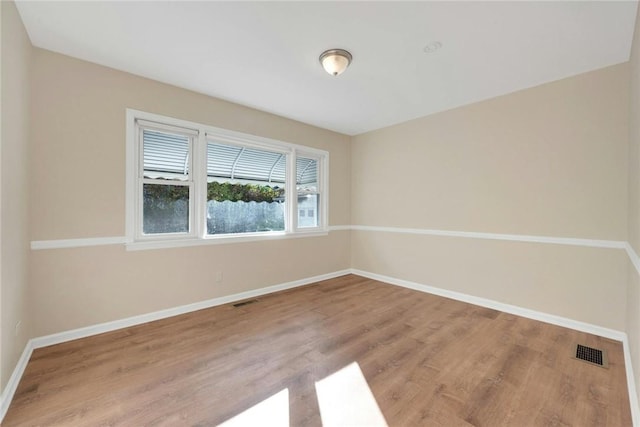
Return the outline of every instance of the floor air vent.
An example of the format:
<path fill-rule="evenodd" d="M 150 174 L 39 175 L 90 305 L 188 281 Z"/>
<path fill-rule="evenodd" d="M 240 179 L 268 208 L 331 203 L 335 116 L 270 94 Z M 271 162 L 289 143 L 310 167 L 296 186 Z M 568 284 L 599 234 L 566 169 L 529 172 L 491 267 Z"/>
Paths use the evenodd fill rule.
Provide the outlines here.
<path fill-rule="evenodd" d="M 575 358 L 598 366 L 606 368 L 608 367 L 608 363 L 606 351 L 585 346 L 577 343 L 575 351 Z"/>
<path fill-rule="evenodd" d="M 256 299 L 252 299 L 254 300 L 248 300 L 236 303 L 233 304 L 234 307 L 240 307 L 258 302 L 260 300 Z"/>

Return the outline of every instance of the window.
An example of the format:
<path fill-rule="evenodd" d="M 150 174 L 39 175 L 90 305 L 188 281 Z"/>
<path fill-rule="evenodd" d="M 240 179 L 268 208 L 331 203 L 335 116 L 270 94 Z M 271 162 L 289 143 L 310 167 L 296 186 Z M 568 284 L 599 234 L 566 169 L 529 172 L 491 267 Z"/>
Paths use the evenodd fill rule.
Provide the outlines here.
<path fill-rule="evenodd" d="M 193 183 L 190 172 L 191 150 L 196 133 L 140 121 L 139 126 L 139 136 L 142 147 L 142 165 L 140 172 L 139 189 L 142 193 L 142 235 L 167 234 L 189 234 L 191 227 L 191 199 L 190 195 L 193 191 Z"/>
<path fill-rule="evenodd" d="M 315 215 L 319 208 L 320 199 L 318 179 L 319 175 L 318 170 L 319 158 L 310 158 L 299 156 L 296 160 L 296 178 L 297 200 L 299 209 L 298 226 L 302 228 L 313 227 L 318 227 L 317 215 Z"/>
<path fill-rule="evenodd" d="M 235 145 L 223 144 L 214 140 L 207 142 L 207 235 L 277 231 L 285 231 L 285 205 L 286 165 L 287 153 Z"/>
<path fill-rule="evenodd" d="M 206 126 L 127 109 L 127 240 L 132 248 L 165 247 L 226 241 L 282 237 L 327 232 L 327 187 L 328 153 L 324 151 Z"/>

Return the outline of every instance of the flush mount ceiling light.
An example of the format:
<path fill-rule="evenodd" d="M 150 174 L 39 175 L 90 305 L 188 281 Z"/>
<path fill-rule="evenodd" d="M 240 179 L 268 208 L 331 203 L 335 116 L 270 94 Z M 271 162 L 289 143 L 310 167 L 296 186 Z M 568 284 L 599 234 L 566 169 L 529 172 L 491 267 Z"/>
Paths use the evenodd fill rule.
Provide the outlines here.
<path fill-rule="evenodd" d="M 344 72 L 350 64 L 352 60 L 352 55 L 348 51 L 341 49 L 331 49 L 322 53 L 319 58 L 320 62 L 327 73 L 336 76 Z"/>

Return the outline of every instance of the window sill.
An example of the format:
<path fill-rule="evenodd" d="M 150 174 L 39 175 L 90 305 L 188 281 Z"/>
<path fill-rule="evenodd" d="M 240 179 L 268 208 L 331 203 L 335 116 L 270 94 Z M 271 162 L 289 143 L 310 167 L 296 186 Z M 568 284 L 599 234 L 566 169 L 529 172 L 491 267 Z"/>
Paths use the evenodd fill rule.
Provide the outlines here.
<path fill-rule="evenodd" d="M 129 242 L 126 243 L 126 250 L 130 251 L 175 248 L 197 246 L 243 243 L 252 242 L 260 242 L 286 239 L 324 236 L 328 235 L 328 229 L 317 229 L 315 230 L 308 230 L 291 233 L 282 232 L 263 234 L 228 235 L 202 238 L 191 238 L 156 240 L 149 240 Z"/>

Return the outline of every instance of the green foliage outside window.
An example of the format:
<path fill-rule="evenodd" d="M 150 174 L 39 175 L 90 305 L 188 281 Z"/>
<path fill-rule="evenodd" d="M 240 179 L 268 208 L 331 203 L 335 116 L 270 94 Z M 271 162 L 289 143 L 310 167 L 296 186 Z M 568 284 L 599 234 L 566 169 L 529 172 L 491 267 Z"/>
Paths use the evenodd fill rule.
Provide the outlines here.
<path fill-rule="evenodd" d="M 284 188 L 273 187 L 253 184 L 237 184 L 227 183 L 211 182 L 207 184 L 207 200 L 211 200 L 221 202 L 223 201 L 266 202 L 270 203 L 279 200 L 284 194 Z M 188 192 L 185 197 L 185 187 L 179 186 L 145 185 L 144 192 L 144 198 L 146 202 L 150 202 L 154 201 L 157 203 L 172 202 L 186 198 L 188 199 Z"/>
<path fill-rule="evenodd" d="M 207 184 L 207 200 L 212 200 L 220 202 L 226 201 L 230 201 L 234 202 L 239 201 L 249 202 L 251 201 L 272 203 L 284 195 L 284 189 L 276 187 L 274 188 L 264 185 L 248 184 L 237 184 L 227 183 L 211 182 Z"/>

